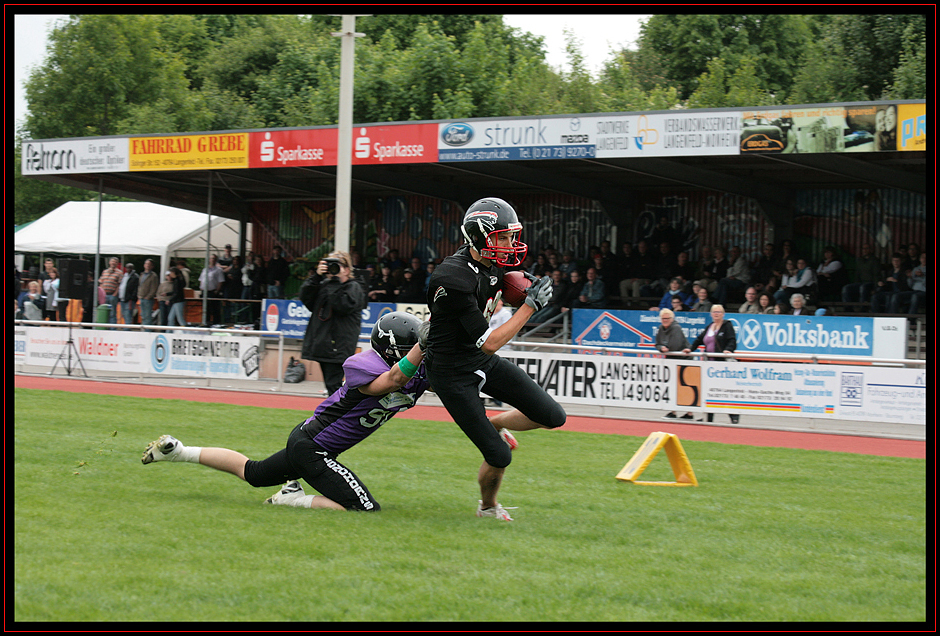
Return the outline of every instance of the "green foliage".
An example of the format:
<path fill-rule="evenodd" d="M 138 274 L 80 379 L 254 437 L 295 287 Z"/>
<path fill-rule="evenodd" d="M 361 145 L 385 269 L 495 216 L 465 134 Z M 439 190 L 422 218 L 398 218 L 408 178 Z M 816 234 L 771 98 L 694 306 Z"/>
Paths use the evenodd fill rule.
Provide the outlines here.
<path fill-rule="evenodd" d="M 700 486 L 683 488 L 637 486 L 614 479 L 644 439 L 556 430 L 523 433 L 501 489 L 500 503 L 518 507 L 510 524 L 476 518 L 478 453 L 452 422 L 420 422 L 398 417 L 340 458 L 365 482 L 384 508 L 379 514 L 305 510 L 261 504 L 276 488 L 255 489 L 231 475 L 195 465 L 158 462 L 144 467 L 139 459 L 148 442 L 167 432 L 192 445 L 229 447 L 258 460 L 283 447 L 290 429 L 309 413 L 282 409 L 16 389 L 13 433 L 11 614 L 15 621 L 171 621 L 413 622 L 787 622 L 927 621 L 927 462 L 919 460 L 683 441 Z M 294 579 L 325 574 L 330 584 L 317 586 L 314 600 L 304 603 L 294 591 L 283 593 L 286 572 Z M 659 454 L 642 475 L 653 482 L 672 478 L 667 458 Z"/>

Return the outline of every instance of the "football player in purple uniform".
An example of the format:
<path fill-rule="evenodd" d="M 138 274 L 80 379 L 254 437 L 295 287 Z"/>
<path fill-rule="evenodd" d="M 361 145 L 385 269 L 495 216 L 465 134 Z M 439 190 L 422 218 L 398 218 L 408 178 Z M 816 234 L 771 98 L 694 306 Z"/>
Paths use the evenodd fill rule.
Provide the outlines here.
<path fill-rule="evenodd" d="M 502 295 L 503 268 L 519 266 L 528 248 L 518 240 L 522 226 L 513 207 L 501 198 L 484 198 L 467 208 L 461 229 L 466 242 L 455 254 L 445 259 L 431 274 L 427 295 L 430 314 L 426 337 L 426 368 L 434 390 L 456 423 L 481 452 L 484 459 L 477 476 L 481 495 L 476 515 L 508 521 L 513 520 L 496 498 L 506 468 L 512 459 L 510 449 L 501 439 L 501 428 L 516 431 L 559 428 L 566 422 L 566 412 L 551 396 L 519 367 L 496 354 L 535 313 L 551 301 L 553 280 L 547 276 L 537 280 L 530 274 L 533 284 L 527 289 L 525 302 L 507 322 L 495 328 L 490 327 L 489 320 Z M 481 392 L 516 408 L 488 417 L 480 396 Z"/>
<path fill-rule="evenodd" d="M 337 456 L 366 438 L 397 413 L 412 407 L 429 386 L 423 363 L 423 352 L 417 342 L 421 319 L 403 312 L 391 312 L 378 319 L 371 335 L 371 349 L 348 358 L 344 364 L 346 383 L 317 407 L 314 414 L 299 424 L 291 431 L 285 448 L 263 460 L 255 461 L 237 451 L 223 448 L 185 446 L 173 436 L 164 435 L 149 444 L 142 457 L 143 464 L 159 461 L 192 462 L 233 474 L 255 487 L 267 487 L 284 484 L 280 491 L 267 499 L 265 503 L 307 508 L 378 511 L 380 506 L 362 481 L 349 469 L 338 461 Z M 303 479 L 320 494 L 314 495 L 305 493 L 298 479 Z"/>

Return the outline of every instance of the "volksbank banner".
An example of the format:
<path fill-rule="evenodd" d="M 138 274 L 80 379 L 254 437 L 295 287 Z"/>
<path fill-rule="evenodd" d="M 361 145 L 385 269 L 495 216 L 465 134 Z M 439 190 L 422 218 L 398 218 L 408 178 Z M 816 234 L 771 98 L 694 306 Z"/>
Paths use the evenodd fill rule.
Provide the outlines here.
<path fill-rule="evenodd" d="M 264 317 L 264 329 L 270 331 L 282 331 L 285 338 L 303 339 L 311 314 L 309 310 L 298 300 L 264 299 L 262 307 L 262 313 Z M 427 305 L 417 304 L 370 303 L 362 310 L 360 340 L 369 340 L 371 333 L 376 321 L 383 315 L 395 311 L 404 311 L 415 315 L 424 320 L 427 314 Z"/>
<path fill-rule="evenodd" d="M 907 344 L 907 323 L 905 318 L 884 318 L 764 315 L 727 313 L 726 318 L 734 324 L 737 340 L 737 351 L 748 352 L 805 353 L 813 352 L 822 355 L 846 355 L 887 358 L 904 358 Z M 577 345 L 588 346 L 617 347 L 654 351 L 655 335 L 662 324 L 656 311 L 574 309 L 572 319 L 572 342 Z M 691 343 L 711 322 L 710 314 L 698 312 L 678 312 L 675 320 Z"/>
<path fill-rule="evenodd" d="M 659 410 L 768 415 L 926 424 L 926 371 L 919 369 L 733 361 L 729 362 L 688 361 L 658 356 L 646 358 L 508 351 L 498 354 L 517 365 L 559 402 Z"/>

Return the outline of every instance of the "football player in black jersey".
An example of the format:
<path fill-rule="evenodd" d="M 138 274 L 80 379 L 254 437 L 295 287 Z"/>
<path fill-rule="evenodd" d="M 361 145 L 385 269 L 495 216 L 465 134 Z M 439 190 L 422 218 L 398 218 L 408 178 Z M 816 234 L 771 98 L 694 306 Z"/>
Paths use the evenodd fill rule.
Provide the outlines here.
<path fill-rule="evenodd" d="M 527 248 L 519 239 L 522 226 L 513 207 L 502 199 L 485 197 L 468 207 L 461 228 L 466 242 L 454 255 L 443 260 L 430 277 L 427 296 L 431 319 L 421 337 L 426 339 L 426 366 L 431 385 L 454 420 L 481 452 L 484 460 L 478 475 L 481 496 L 476 515 L 511 521 L 511 517 L 497 501 L 497 495 L 505 470 L 511 460 L 511 449 L 497 431 L 502 428 L 514 431 L 560 427 L 566 422 L 566 413 L 558 403 L 516 365 L 493 354 L 514 337 L 533 314 L 550 302 L 552 292 L 551 277 L 536 278 L 528 289 L 525 304 L 517 309 L 510 320 L 495 329 L 489 328 L 489 319 L 502 293 L 503 268 L 518 266 L 524 259 Z M 488 420 L 480 392 L 515 407 Z"/>

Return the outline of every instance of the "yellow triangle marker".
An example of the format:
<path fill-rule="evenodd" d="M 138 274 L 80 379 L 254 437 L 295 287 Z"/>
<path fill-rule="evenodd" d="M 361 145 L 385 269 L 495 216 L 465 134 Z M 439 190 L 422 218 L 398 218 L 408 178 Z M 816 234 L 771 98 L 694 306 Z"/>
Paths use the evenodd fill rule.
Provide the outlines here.
<path fill-rule="evenodd" d="M 653 432 L 625 466 L 616 476 L 617 480 L 628 481 L 641 485 L 680 486 L 698 486 L 697 482 L 689 460 L 677 436 L 673 434 L 662 432 Z M 636 481 L 637 477 L 647 468 L 654 457 L 664 447 L 676 479 L 676 482 L 660 482 Z"/>

